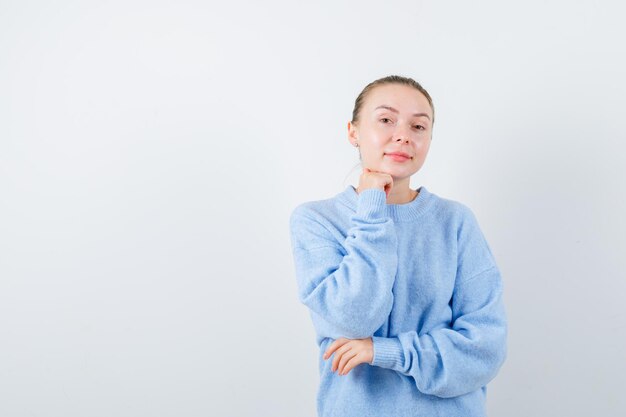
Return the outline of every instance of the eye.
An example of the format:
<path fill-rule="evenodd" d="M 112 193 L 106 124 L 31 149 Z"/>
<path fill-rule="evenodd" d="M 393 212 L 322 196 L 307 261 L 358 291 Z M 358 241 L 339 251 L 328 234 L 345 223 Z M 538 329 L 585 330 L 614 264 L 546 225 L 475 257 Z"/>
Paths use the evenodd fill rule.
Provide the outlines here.
<path fill-rule="evenodd" d="M 425 127 L 421 125 L 417 125 L 414 127 L 418 128 L 422 128 L 419 130 L 425 130 Z"/>
<path fill-rule="evenodd" d="M 379 120 L 383 121 L 386 120 L 391 120 L 388 118 L 383 118 Z"/>

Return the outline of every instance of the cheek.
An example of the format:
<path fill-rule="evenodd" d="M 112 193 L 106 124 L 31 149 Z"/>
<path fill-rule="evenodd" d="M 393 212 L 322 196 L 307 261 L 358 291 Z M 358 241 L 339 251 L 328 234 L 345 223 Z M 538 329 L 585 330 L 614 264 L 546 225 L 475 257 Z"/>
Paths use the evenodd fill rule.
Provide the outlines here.
<path fill-rule="evenodd" d="M 381 133 L 376 134 L 372 135 L 372 143 L 376 146 L 380 148 L 382 148 L 388 141 L 388 135 L 385 134 L 381 132 Z"/>
<path fill-rule="evenodd" d="M 385 148 L 387 141 L 383 135 L 379 135 L 372 133 L 366 137 L 361 138 L 362 147 L 362 151 L 367 150 L 368 153 L 375 153 L 382 152 Z"/>

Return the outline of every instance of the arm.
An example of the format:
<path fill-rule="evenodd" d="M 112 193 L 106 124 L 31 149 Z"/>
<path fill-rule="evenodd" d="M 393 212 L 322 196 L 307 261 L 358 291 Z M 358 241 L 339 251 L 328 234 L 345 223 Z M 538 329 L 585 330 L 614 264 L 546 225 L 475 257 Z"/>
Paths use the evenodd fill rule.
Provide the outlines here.
<path fill-rule="evenodd" d="M 497 267 L 493 267 L 457 285 L 452 301 L 453 319 L 452 327 L 439 328 L 419 335 L 414 331 L 401 333 L 396 337 L 388 338 L 373 336 L 374 356 L 372 365 L 395 370 L 405 375 L 413 377 L 418 390 L 424 393 L 445 398 L 466 394 L 485 385 L 494 378 L 506 358 L 506 342 L 507 328 L 505 312 L 502 300 L 502 285 Z"/>
<path fill-rule="evenodd" d="M 391 369 L 414 378 L 416 386 L 421 392 L 445 398 L 466 394 L 484 386 L 494 378 L 506 357 L 507 320 L 502 298 L 503 286 L 500 273 L 474 217 L 470 215 L 459 235 L 459 258 L 456 281 L 451 301 L 452 318 L 450 325 L 419 334 L 415 331 L 402 332 L 395 337 L 373 337 L 374 358 L 371 365 Z"/>
<path fill-rule="evenodd" d="M 304 210 L 296 208 L 290 218 L 292 245 L 300 301 L 308 307 L 318 334 L 328 337 L 364 338 L 372 335 L 387 319 L 393 304 L 392 288 L 397 268 L 397 239 L 392 218 L 385 216 L 386 192 L 376 189 L 365 189 L 359 195 L 356 213 L 351 217 L 351 225 L 344 242 L 339 242 L 323 225 Z"/>

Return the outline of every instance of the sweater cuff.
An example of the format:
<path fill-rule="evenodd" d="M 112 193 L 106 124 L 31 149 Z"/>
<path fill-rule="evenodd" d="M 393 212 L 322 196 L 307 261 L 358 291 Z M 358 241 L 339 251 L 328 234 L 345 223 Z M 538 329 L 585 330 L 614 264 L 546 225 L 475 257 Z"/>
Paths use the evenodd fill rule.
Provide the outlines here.
<path fill-rule="evenodd" d="M 385 191 L 378 189 L 371 188 L 361 191 L 358 195 L 357 208 L 356 213 L 360 218 L 369 219 L 380 218 L 384 217 L 386 206 L 386 195 Z"/>
<path fill-rule="evenodd" d="M 399 339 L 396 337 L 390 337 L 388 338 L 384 337 L 372 336 L 374 355 L 371 365 L 395 370 L 402 369 L 403 367 L 403 353 L 402 346 Z"/>

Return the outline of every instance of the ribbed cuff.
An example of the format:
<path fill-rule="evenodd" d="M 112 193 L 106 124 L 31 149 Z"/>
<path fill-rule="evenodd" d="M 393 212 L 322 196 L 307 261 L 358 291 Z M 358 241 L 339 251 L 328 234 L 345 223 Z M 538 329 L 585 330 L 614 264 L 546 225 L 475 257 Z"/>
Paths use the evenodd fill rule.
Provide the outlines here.
<path fill-rule="evenodd" d="M 366 219 L 383 218 L 386 213 L 386 194 L 384 190 L 370 188 L 364 190 L 359 193 L 358 197 L 356 214 L 360 217 Z"/>
<path fill-rule="evenodd" d="M 396 337 L 390 337 L 388 338 L 384 337 L 372 336 L 374 355 L 373 360 L 371 365 L 390 369 L 402 369 L 403 365 L 403 355 L 402 346 L 399 339 Z"/>

